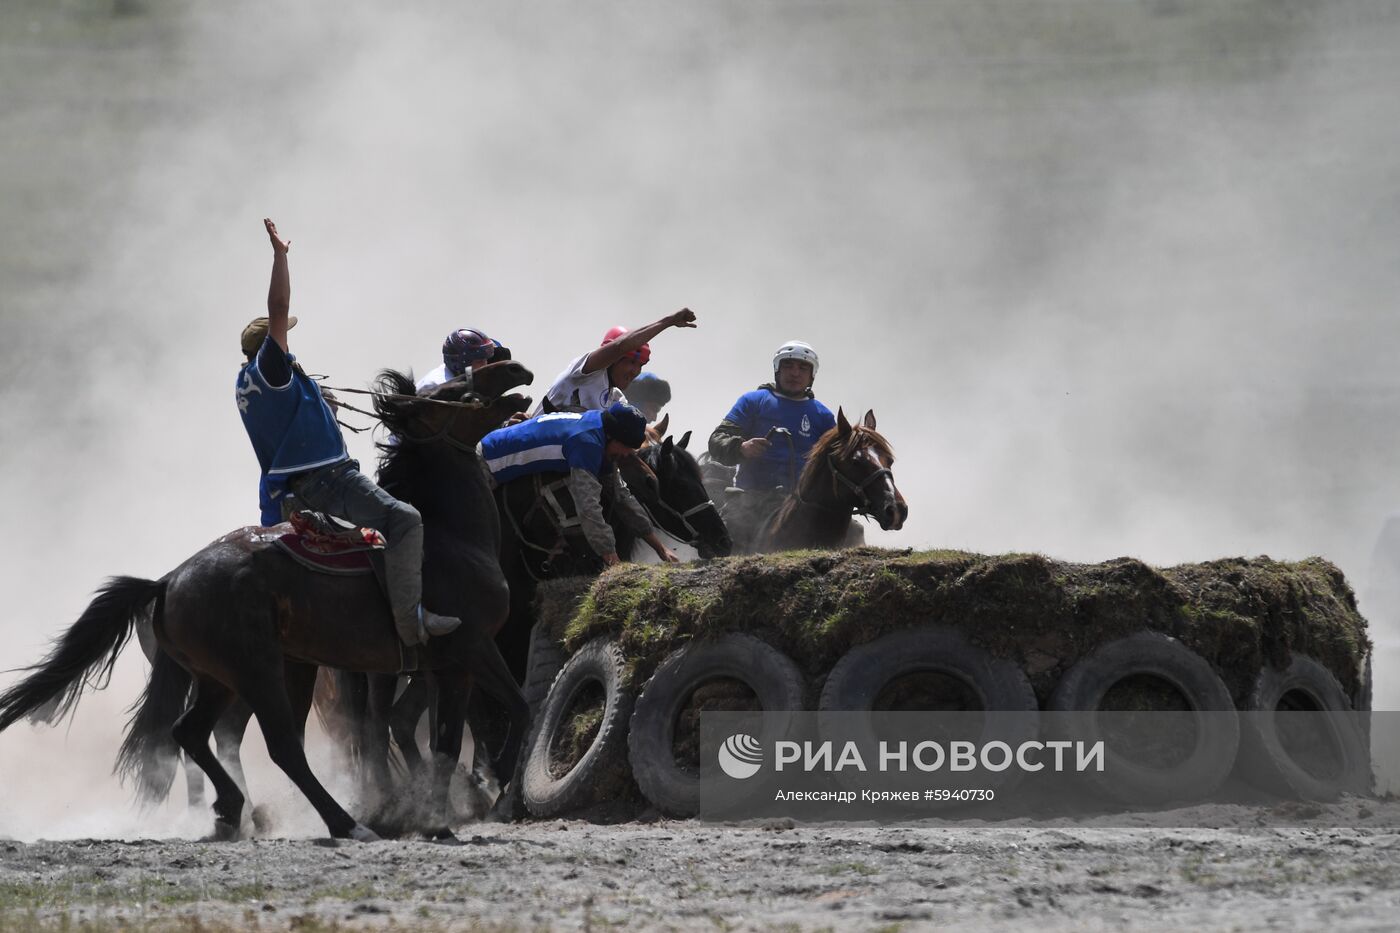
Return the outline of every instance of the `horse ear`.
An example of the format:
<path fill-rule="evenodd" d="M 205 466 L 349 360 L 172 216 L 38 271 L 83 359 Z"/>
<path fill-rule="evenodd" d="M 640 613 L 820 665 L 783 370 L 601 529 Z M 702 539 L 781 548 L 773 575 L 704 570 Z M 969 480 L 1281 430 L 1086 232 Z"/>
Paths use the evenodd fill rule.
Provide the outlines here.
<path fill-rule="evenodd" d="M 845 416 L 842 408 L 838 406 L 837 421 L 837 426 L 839 434 L 843 436 L 851 434 L 852 428 Z"/>
<path fill-rule="evenodd" d="M 557 410 L 546 395 L 541 402 L 541 414 L 547 414 L 556 412 Z"/>
<path fill-rule="evenodd" d="M 687 448 L 688 443 L 691 437 L 691 431 L 687 430 L 676 446 L 683 450 Z"/>
<path fill-rule="evenodd" d="M 863 424 L 865 428 L 873 430 L 876 429 L 876 419 L 872 409 L 866 412 L 863 419 Z"/>
<path fill-rule="evenodd" d="M 659 421 L 655 423 L 655 429 L 659 437 L 665 437 L 669 426 L 669 413 Z"/>
<path fill-rule="evenodd" d="M 661 448 L 661 452 L 663 457 L 670 454 L 673 444 L 673 439 L 669 436 L 667 436 L 662 443 Z"/>

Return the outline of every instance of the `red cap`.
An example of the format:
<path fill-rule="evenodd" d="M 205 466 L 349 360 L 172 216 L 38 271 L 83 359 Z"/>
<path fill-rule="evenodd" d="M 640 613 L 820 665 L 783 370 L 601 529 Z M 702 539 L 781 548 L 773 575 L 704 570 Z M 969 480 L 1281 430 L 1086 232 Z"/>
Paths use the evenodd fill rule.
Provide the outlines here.
<path fill-rule="evenodd" d="M 601 345 L 605 345 L 629 333 L 629 329 L 620 324 L 609 329 L 605 334 Z M 643 365 L 649 362 L 650 356 L 649 344 L 643 344 L 640 348 L 632 353 L 633 358 Z"/>

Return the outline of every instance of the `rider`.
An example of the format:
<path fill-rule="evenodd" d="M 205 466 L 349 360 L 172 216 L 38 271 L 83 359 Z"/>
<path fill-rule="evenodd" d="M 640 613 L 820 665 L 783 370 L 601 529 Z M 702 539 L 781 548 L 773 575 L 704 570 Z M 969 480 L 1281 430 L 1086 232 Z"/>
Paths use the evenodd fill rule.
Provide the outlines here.
<path fill-rule="evenodd" d="M 434 388 L 469 371 L 474 372 L 488 363 L 511 359 L 510 351 L 497 341 L 485 335 L 481 330 L 473 328 L 464 328 L 452 331 L 445 339 L 442 346 L 443 363 L 418 380 L 415 387 L 419 393 Z"/>
<path fill-rule="evenodd" d="M 636 377 L 626 390 L 628 402 L 636 406 L 644 414 L 649 424 L 656 421 L 662 408 L 671 401 L 672 395 L 670 383 L 653 373 L 643 372 Z"/>
<path fill-rule="evenodd" d="M 727 466 L 738 465 L 736 485 L 745 492 L 743 512 L 752 514 L 765 511 L 778 496 L 794 489 L 811 446 L 827 431 L 835 426 L 835 416 L 814 397 L 811 388 L 820 363 L 816 351 L 804 341 L 791 340 L 780 346 L 773 356 L 774 380 L 740 396 L 708 440 L 711 459 Z"/>
<path fill-rule="evenodd" d="M 495 484 L 500 485 L 519 477 L 543 473 L 565 473 L 586 540 L 608 567 L 619 563 L 614 532 L 602 514 L 602 488 L 607 484 L 628 528 L 648 543 L 664 562 L 678 562 L 677 556 L 658 538 L 649 517 L 621 481 L 615 465 L 621 459 L 633 455 L 645 440 L 646 419 L 639 410 L 619 401 L 601 411 L 548 413 L 488 434 L 481 443 L 482 459 Z"/>
<path fill-rule="evenodd" d="M 543 411 L 545 399 L 557 411 L 586 411 L 605 408 L 615 401 L 626 401 L 624 393 L 650 358 L 649 341 L 669 327 L 695 328 L 696 315 L 687 308 L 631 332 L 620 325 L 609 329 L 599 347 L 571 361 L 567 369 L 558 376 L 536 410 L 536 414 Z"/>
<path fill-rule="evenodd" d="M 309 508 L 382 532 L 386 540 L 385 562 L 390 605 L 399 637 L 409 646 L 424 643 L 429 636 L 450 633 L 462 623 L 459 618 L 430 612 L 421 605 L 423 523 L 417 509 L 392 497 L 359 471 L 359 462 L 350 458 L 335 418 L 317 383 L 307 376 L 288 349 L 290 286 L 287 252 L 291 243 L 280 238 L 272 220 L 264 219 L 274 256 L 268 299 L 268 316 L 254 319 L 242 332 L 241 345 L 246 361 L 238 375 L 235 398 L 257 457 L 269 495 L 274 501 L 288 490 Z"/>

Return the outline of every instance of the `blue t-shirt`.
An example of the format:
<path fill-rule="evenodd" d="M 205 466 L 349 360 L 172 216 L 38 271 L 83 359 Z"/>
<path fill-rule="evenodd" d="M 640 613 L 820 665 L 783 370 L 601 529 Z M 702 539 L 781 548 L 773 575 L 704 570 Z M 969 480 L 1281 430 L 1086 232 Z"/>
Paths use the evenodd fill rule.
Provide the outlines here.
<path fill-rule="evenodd" d="M 294 364 L 295 356 L 284 352 L 274 340 L 267 337 L 255 358 L 239 370 L 236 386 L 236 401 L 263 474 L 263 484 L 260 488 L 260 502 L 275 503 L 283 493 L 286 480 L 290 475 L 340 462 L 349 456 L 333 413 L 322 397 L 319 386 Z M 270 517 L 265 508 L 263 518 Z"/>
<path fill-rule="evenodd" d="M 777 394 L 772 389 L 764 387 L 746 393 L 739 398 L 724 419 L 739 426 L 745 438 L 765 437 L 770 429 L 781 426 L 791 432 L 793 442 L 790 450 L 787 440 L 780 436 L 770 437 L 770 445 L 763 457 L 741 460 L 735 482 L 742 489 L 772 489 L 779 486 L 792 488 L 795 477 L 800 476 L 808 453 L 819 438 L 835 426 L 835 416 L 821 403 L 814 398 L 794 399 Z"/>
<path fill-rule="evenodd" d="M 282 519 L 281 503 L 286 494 L 286 485 L 284 477 L 270 477 L 265 473 L 260 477 L 259 486 L 259 496 L 260 526 L 269 527 L 280 523 Z"/>
<path fill-rule="evenodd" d="M 559 412 L 540 415 L 532 419 L 491 432 L 481 442 L 483 460 L 497 482 L 504 483 L 521 476 L 550 472 L 566 473 L 577 467 L 600 477 L 612 468 L 604 455 L 607 440 L 603 430 L 601 410 L 584 412 Z"/>

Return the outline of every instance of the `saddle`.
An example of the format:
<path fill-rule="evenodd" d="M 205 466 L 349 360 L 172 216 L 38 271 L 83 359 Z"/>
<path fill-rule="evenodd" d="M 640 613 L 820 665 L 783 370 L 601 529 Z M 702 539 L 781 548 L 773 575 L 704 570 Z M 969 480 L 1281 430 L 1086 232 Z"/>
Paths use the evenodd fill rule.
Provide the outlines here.
<path fill-rule="evenodd" d="M 278 536 L 274 543 L 296 562 L 313 571 L 336 575 L 354 575 L 377 573 L 382 577 L 382 556 L 385 540 L 377 530 L 339 525 L 316 512 L 298 511 L 290 515 L 291 531 Z"/>

